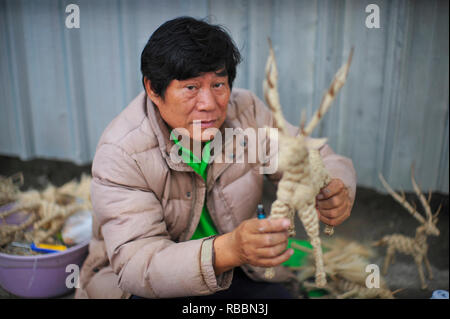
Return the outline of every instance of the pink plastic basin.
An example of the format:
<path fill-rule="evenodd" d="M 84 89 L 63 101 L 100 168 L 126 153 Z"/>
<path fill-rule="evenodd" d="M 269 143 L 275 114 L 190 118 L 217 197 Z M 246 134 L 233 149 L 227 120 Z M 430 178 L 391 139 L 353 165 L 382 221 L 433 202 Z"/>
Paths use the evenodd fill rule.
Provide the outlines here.
<path fill-rule="evenodd" d="M 81 270 L 81 266 L 87 256 L 89 241 L 76 245 L 64 251 L 34 256 L 22 256 L 0 253 L 0 286 L 7 291 L 17 296 L 28 298 L 49 298 L 64 295 L 70 292 L 74 288 L 66 286 L 66 279 L 75 275 L 72 268 L 66 272 L 66 267 L 71 264 L 76 264 Z M 10 205 L 0 206 L 0 211 L 9 209 Z M 13 217 L 6 223 L 12 223 Z M 69 286 L 72 281 L 68 280 Z"/>

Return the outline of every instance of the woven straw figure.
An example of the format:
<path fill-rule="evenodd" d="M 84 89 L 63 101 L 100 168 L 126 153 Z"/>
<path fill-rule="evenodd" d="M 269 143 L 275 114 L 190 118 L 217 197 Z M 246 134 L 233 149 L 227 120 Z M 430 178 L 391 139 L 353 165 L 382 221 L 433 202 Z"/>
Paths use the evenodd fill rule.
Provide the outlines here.
<path fill-rule="evenodd" d="M 295 236 L 294 213 L 298 212 L 299 217 L 303 224 L 314 250 L 316 269 L 316 286 L 323 287 L 326 283 L 326 277 L 323 267 L 323 262 L 319 231 L 319 220 L 315 205 L 315 198 L 321 188 L 327 185 L 331 179 L 324 167 L 318 149 L 325 143 L 327 139 L 315 139 L 307 138 L 318 124 L 325 113 L 326 113 L 340 88 L 344 85 L 351 61 L 353 49 L 346 64 L 340 68 L 332 82 L 330 88 L 325 92 L 320 106 L 306 127 L 304 126 L 303 115 L 300 126 L 300 134 L 296 136 L 290 135 L 285 126 L 285 120 L 282 113 L 278 95 L 277 82 L 278 74 L 273 50 L 269 39 L 270 51 L 266 66 L 266 77 L 263 84 L 265 99 L 273 114 L 274 126 L 278 129 L 279 161 L 279 170 L 283 172 L 283 176 L 278 185 L 277 198 L 272 205 L 269 219 L 285 217 L 290 219 L 292 225 L 288 231 L 289 236 Z M 274 268 L 267 268 L 265 278 L 272 278 L 274 274 Z M 327 232 L 332 233 L 329 227 Z"/>
<path fill-rule="evenodd" d="M 36 244 L 43 243 L 54 244 L 53 236 L 61 230 L 67 218 L 81 210 L 86 209 L 90 210 L 92 208 L 89 196 L 90 183 L 91 177 L 83 175 L 79 183 L 74 181 L 67 183 L 59 188 L 49 185 L 44 191 L 40 192 L 33 190 L 17 194 L 15 205 L 10 209 L 0 213 L 0 219 L 4 220 L 6 217 L 19 212 L 25 212 L 29 217 L 19 225 L 12 225 L 4 224 L 0 225 L 0 246 L 4 246 L 15 240 L 25 240 Z M 32 231 L 25 231 L 29 226 L 33 226 Z M 78 197 L 82 202 L 77 201 Z"/>
<path fill-rule="evenodd" d="M 21 172 L 7 178 L 0 175 L 0 206 L 4 205 L 16 200 L 20 191 L 18 190 L 23 183 L 23 175 Z"/>
<path fill-rule="evenodd" d="M 439 207 L 433 216 L 430 206 L 431 190 L 427 200 L 423 194 L 419 186 L 416 182 L 414 176 L 414 165 L 411 168 L 411 178 L 413 187 L 415 192 L 419 198 L 422 205 L 424 207 L 426 218 L 419 214 L 415 207 L 411 206 L 407 201 L 404 192 L 400 195 L 393 190 L 380 173 L 379 176 L 383 185 L 391 196 L 398 202 L 415 218 L 419 221 L 420 225 L 416 229 L 416 233 L 414 238 L 405 236 L 400 234 L 394 234 L 385 236 L 380 240 L 372 244 L 375 246 L 387 246 L 387 251 L 384 264 L 383 274 L 386 275 L 389 265 L 393 262 L 396 251 L 403 254 L 410 255 L 413 257 L 418 269 L 422 289 L 426 289 L 427 285 L 423 274 L 422 261 L 424 262 L 428 272 L 430 281 L 433 277 L 430 263 L 427 256 L 428 247 L 427 240 L 428 235 L 439 236 L 440 232 L 436 225 L 438 218 L 437 218 L 442 206 Z"/>
<path fill-rule="evenodd" d="M 393 292 L 386 288 L 368 288 L 364 285 L 353 282 L 337 277 L 330 283 L 326 287 L 322 287 L 331 295 L 325 298 L 347 299 L 349 298 L 360 299 L 395 299 L 394 295 L 403 289 L 399 289 Z M 317 289 L 314 285 L 310 285 L 309 283 L 305 283 L 304 286 L 310 289 Z"/>
<path fill-rule="evenodd" d="M 332 241 L 324 242 L 323 245 L 327 250 L 323 255 L 324 265 L 324 270 L 330 279 L 326 286 L 321 288 L 325 289 L 329 294 L 320 298 L 331 298 L 344 299 L 348 298 L 367 299 L 379 298 L 386 299 L 390 299 L 394 298 L 394 294 L 402 290 L 402 288 L 392 292 L 387 285 L 383 277 L 379 277 L 379 287 L 367 288 L 367 276 L 366 267 L 370 263 L 369 258 L 373 256 L 372 250 L 368 247 L 357 242 L 347 240 L 340 238 L 336 238 Z M 306 281 L 314 275 L 314 267 L 310 257 L 312 252 L 309 248 L 293 243 L 292 246 L 299 250 L 309 254 L 305 265 L 298 267 L 292 267 L 293 270 L 299 270 L 297 277 L 307 291 L 318 289 L 317 285 Z"/>

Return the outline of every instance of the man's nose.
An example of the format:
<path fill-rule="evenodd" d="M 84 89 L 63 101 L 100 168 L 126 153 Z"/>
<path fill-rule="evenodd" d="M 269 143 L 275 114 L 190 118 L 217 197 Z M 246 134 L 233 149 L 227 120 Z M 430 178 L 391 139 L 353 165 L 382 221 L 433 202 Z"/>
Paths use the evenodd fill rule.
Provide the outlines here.
<path fill-rule="evenodd" d="M 215 109 L 217 104 L 213 93 L 211 89 L 201 89 L 197 97 L 197 110 L 200 111 L 211 111 Z"/>

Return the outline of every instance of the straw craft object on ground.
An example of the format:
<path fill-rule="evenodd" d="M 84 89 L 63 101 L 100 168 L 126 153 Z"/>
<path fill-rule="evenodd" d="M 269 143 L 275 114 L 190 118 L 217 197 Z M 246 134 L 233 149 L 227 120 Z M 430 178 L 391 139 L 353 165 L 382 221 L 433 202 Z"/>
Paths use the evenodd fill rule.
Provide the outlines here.
<path fill-rule="evenodd" d="M 20 241 L 33 242 L 36 244 L 44 243 L 53 244 L 56 242 L 55 235 L 62 229 L 67 218 L 76 213 L 82 210 L 92 210 L 90 198 L 90 188 L 91 176 L 82 175 L 80 182 L 72 181 L 60 187 L 50 185 L 44 190 L 40 192 L 35 190 L 31 190 L 24 192 L 19 191 L 20 185 L 14 181 L 15 176 L 10 178 L 0 177 L 0 198 L 2 205 L 13 203 L 9 209 L 0 213 L 0 250 L 5 250 L 7 245 L 14 241 Z M 18 224 L 7 224 L 5 219 L 14 214 L 25 214 L 25 220 Z"/>
<path fill-rule="evenodd" d="M 12 176 L 8 177 L 0 176 L 0 206 L 2 206 L 16 200 L 20 191 L 20 187 L 23 183 L 23 173 L 17 173 Z"/>
<path fill-rule="evenodd" d="M 433 216 L 430 205 L 431 197 L 431 190 L 427 200 L 423 194 L 420 187 L 415 180 L 414 173 L 414 165 L 411 166 L 411 179 L 414 190 L 416 194 L 419 198 L 425 212 L 425 218 L 419 213 L 414 204 L 414 207 L 407 201 L 404 193 L 401 195 L 395 192 L 386 181 L 380 173 L 379 177 L 383 185 L 390 195 L 408 211 L 420 223 L 416 230 L 415 238 L 405 236 L 401 234 L 394 234 L 385 236 L 381 239 L 373 244 L 375 246 L 387 246 L 387 251 L 384 264 L 383 274 L 386 275 L 389 265 L 394 262 L 395 251 L 403 254 L 412 256 L 417 266 L 422 289 L 425 289 L 429 286 L 426 284 L 422 266 L 423 261 L 429 276 L 429 280 L 433 279 L 433 276 L 430 263 L 427 256 L 428 248 L 427 237 L 431 235 L 434 236 L 439 236 L 440 232 L 436 226 L 438 219 L 437 217 L 442 207 L 441 205 Z"/>
<path fill-rule="evenodd" d="M 372 299 L 375 298 L 390 299 L 394 298 L 394 294 L 399 291 L 391 292 L 388 288 L 383 278 L 380 276 L 379 288 L 368 288 L 366 285 L 367 276 L 370 274 L 366 272 L 366 266 L 370 264 L 369 259 L 373 254 L 371 249 L 355 242 L 350 242 L 346 240 L 336 238 L 322 244 L 327 251 L 323 254 L 324 266 L 324 271 L 330 279 L 325 287 L 319 287 L 307 280 L 314 276 L 315 268 L 311 256 L 312 250 L 308 248 L 293 243 L 292 246 L 309 254 L 309 257 L 304 267 L 291 268 L 298 271 L 298 279 L 306 290 L 314 290 L 321 288 L 329 293 L 322 298 L 336 298 L 340 299 L 349 298 Z"/>

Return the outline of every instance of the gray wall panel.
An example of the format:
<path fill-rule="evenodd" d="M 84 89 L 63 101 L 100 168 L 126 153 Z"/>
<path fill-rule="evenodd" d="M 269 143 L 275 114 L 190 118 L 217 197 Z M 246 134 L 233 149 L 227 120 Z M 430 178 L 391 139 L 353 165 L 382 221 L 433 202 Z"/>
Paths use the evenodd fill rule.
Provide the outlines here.
<path fill-rule="evenodd" d="M 109 122 L 142 90 L 140 70 L 140 54 L 152 32 L 166 20 L 182 15 L 189 15 L 223 25 L 231 34 L 242 54 L 243 62 L 239 66 L 235 86 L 249 88 L 261 98 L 265 64 L 268 52 L 267 37 L 271 37 L 277 57 L 281 101 L 286 118 L 293 124 L 298 125 L 302 108 L 309 117 L 318 106 L 324 92 L 338 68 L 343 64 L 351 48 L 356 49 L 348 81 L 338 96 L 333 107 L 316 130 L 313 136 L 327 136 L 332 147 L 339 153 L 352 158 L 358 174 L 358 185 L 381 189 L 377 176 L 380 171 L 395 188 L 411 189 L 409 167 L 415 161 L 417 179 L 422 187 L 448 193 L 449 187 L 449 72 L 449 32 L 448 1 L 330 0 L 247 0 L 218 1 L 210 0 L 171 1 L 123 0 L 19 0 L 0 0 L 0 154 L 15 155 L 25 159 L 39 157 L 69 160 L 82 164 L 92 160 L 99 137 Z M 80 29 L 66 29 L 65 24 L 65 6 L 74 2 L 80 6 Z M 366 5 L 376 3 L 380 7 L 381 29 L 369 29 L 365 27 Z"/>

